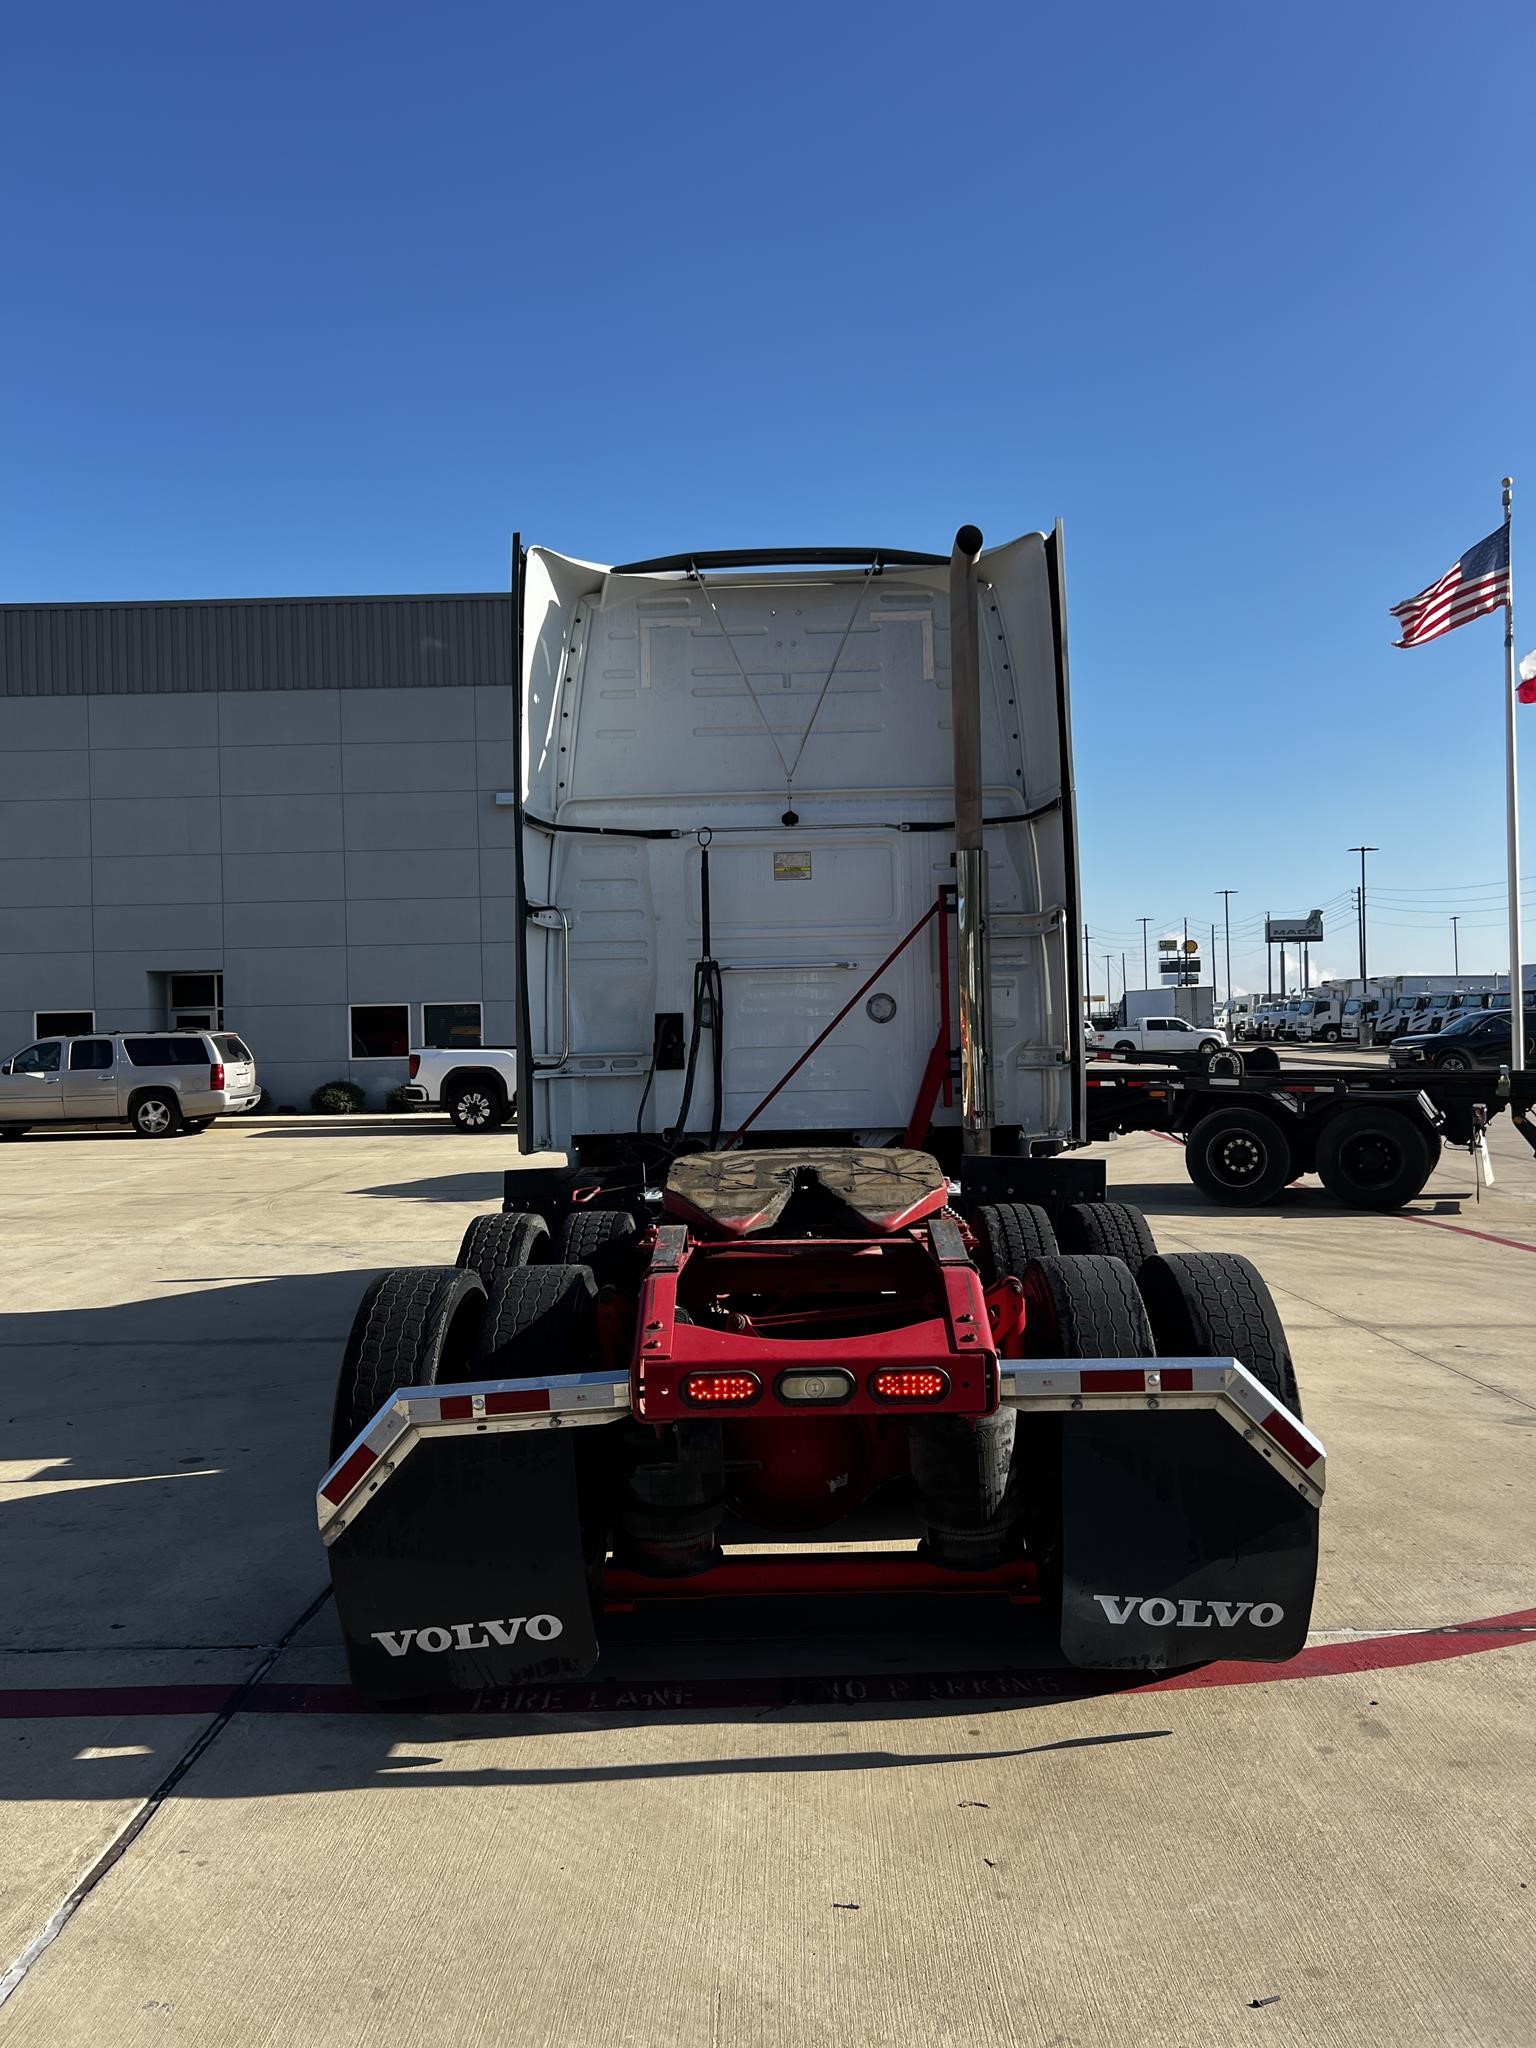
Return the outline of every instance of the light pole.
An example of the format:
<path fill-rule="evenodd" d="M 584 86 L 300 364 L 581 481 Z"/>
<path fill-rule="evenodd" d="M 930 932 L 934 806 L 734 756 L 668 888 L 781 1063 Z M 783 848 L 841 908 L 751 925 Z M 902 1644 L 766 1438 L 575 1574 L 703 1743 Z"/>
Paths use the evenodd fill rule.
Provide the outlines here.
<path fill-rule="evenodd" d="M 1143 926 L 1143 987 L 1150 986 L 1149 956 L 1148 951 L 1148 927 L 1151 921 L 1149 917 L 1142 917 L 1137 920 Z"/>
<path fill-rule="evenodd" d="M 1229 1010 L 1233 999 L 1230 942 L 1230 899 L 1232 895 L 1240 892 L 1230 889 L 1223 889 L 1216 892 L 1224 898 L 1225 941 L 1225 959 L 1227 994 L 1227 1001 Z"/>
<path fill-rule="evenodd" d="M 1453 939 L 1453 973 L 1459 980 L 1459 914 L 1454 914 L 1450 917 Z"/>
<path fill-rule="evenodd" d="M 1361 983 L 1365 983 L 1367 976 L 1366 876 L 1366 858 L 1369 853 L 1380 850 L 1377 846 L 1362 845 L 1351 847 L 1348 851 L 1360 853 L 1361 877 L 1358 902 L 1359 938 L 1359 967 Z"/>

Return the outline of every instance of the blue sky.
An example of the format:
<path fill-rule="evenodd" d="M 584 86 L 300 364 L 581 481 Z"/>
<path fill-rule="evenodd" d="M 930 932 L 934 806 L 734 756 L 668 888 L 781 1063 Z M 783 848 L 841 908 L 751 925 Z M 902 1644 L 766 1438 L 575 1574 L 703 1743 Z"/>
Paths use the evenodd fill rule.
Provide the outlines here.
<path fill-rule="evenodd" d="M 325 4 L 77 5 L 0 16 L 8 114 L 0 146 L 7 307 L 0 319 L 6 485 L 0 510 L 0 599 L 19 601 L 502 587 L 511 529 L 604 560 L 678 546 L 821 539 L 942 547 L 963 518 L 998 538 L 1063 517 L 1067 526 L 1086 909 L 1098 953 L 1139 952 L 1140 926 L 1208 925 L 1233 887 L 1235 980 L 1262 980 L 1259 917 L 1329 909 L 1323 968 L 1354 970 L 1351 843 L 1372 842 L 1371 965 L 1383 971 L 1449 969 L 1456 911 L 1464 972 L 1504 964 L 1501 619 L 1398 653 L 1387 614 L 1499 521 L 1499 476 L 1514 473 L 1520 648 L 1536 645 L 1533 190 L 1528 108 L 1536 13 L 1493 4 L 1459 37 L 1424 0 L 1381 6 L 818 7 Z M 1536 907 L 1536 795 L 1525 804 L 1527 893 Z M 1536 792 L 1536 708 L 1521 726 Z"/>

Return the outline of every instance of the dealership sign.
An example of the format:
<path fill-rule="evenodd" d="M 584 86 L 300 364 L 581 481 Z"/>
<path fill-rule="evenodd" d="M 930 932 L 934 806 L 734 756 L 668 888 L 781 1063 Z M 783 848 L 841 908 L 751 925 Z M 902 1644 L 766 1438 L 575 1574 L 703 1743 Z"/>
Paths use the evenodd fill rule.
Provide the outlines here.
<path fill-rule="evenodd" d="M 1301 942 L 1319 942 L 1324 938 L 1323 916 L 1321 910 L 1314 909 L 1305 919 L 1266 919 L 1266 944 Z"/>

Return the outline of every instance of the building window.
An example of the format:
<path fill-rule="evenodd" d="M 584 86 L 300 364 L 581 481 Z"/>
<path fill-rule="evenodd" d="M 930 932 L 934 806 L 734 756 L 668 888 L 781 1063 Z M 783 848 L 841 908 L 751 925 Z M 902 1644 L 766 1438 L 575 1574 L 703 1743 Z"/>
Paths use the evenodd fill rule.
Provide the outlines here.
<path fill-rule="evenodd" d="M 94 1012 L 89 1010 L 62 1010 L 54 1012 L 36 1012 L 34 1020 L 35 1035 L 40 1038 L 52 1035 L 67 1036 L 87 1035 L 95 1031 Z"/>
<path fill-rule="evenodd" d="M 423 1047 L 435 1049 L 479 1048 L 483 1045 L 482 1026 L 482 1006 L 478 1001 L 455 1003 L 424 1003 L 422 1007 L 423 1021 Z"/>
<path fill-rule="evenodd" d="M 410 1051 L 409 1004 L 355 1005 L 350 1007 L 351 1055 L 355 1059 L 390 1058 L 404 1059 Z"/>
<path fill-rule="evenodd" d="M 217 1029 L 223 1025 L 223 975 L 218 971 L 191 973 L 174 972 L 166 975 L 169 1022 L 172 1029 Z"/>

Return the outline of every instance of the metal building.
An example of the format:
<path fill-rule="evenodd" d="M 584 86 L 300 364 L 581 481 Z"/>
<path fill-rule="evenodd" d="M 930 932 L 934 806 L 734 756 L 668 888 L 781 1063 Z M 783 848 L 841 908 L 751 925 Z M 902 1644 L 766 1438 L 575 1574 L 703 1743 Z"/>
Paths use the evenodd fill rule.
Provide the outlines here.
<path fill-rule="evenodd" d="M 273 1101 L 305 1108 L 316 1084 L 343 1075 L 362 1083 L 372 1105 L 405 1076 L 410 1044 L 512 1044 L 516 945 L 511 814 L 495 797 L 512 786 L 512 642 L 509 598 L 496 594 L 0 607 L 0 1057 L 47 1032 L 221 1023 L 247 1038 Z"/>

